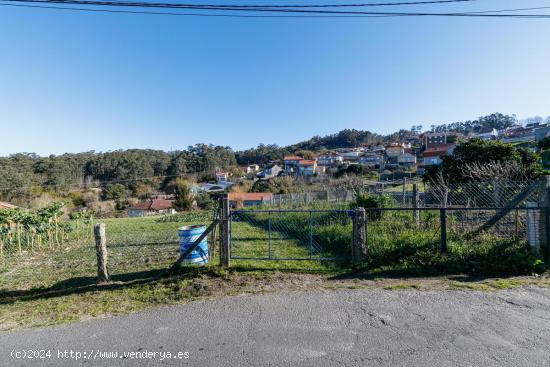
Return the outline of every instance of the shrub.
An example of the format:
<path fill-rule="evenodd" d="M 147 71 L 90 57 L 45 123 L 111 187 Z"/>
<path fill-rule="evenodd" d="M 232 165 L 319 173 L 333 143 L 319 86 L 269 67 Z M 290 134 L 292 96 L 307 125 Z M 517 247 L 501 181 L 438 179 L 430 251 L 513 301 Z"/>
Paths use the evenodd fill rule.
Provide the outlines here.
<path fill-rule="evenodd" d="M 200 210 L 208 210 L 213 208 L 214 206 L 214 201 L 209 193 L 208 193 L 202 192 L 204 193 L 200 193 L 196 194 L 194 198 L 197 206 Z"/>
<path fill-rule="evenodd" d="M 360 207 L 367 209 L 367 211 L 368 219 L 373 220 L 380 219 L 382 215 L 382 211 L 374 210 L 368 210 L 369 209 L 384 208 L 391 207 L 392 203 L 392 199 L 390 197 L 382 195 L 375 195 L 364 193 L 358 193 L 355 200 L 349 205 L 353 209 Z"/>
<path fill-rule="evenodd" d="M 192 199 L 190 195 L 190 191 L 188 183 L 182 179 L 177 179 L 175 185 L 175 194 L 176 198 L 174 202 L 174 206 L 177 210 L 182 211 L 188 211 L 192 209 Z"/>

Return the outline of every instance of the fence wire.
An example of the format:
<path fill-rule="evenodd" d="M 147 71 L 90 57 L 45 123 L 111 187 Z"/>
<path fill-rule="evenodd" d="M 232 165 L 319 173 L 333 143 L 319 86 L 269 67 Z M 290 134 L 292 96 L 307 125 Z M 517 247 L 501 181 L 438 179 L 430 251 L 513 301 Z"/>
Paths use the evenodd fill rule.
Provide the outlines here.
<path fill-rule="evenodd" d="M 348 259 L 351 254 L 351 244 L 353 232 L 353 212 L 336 210 L 237 210 L 231 212 L 230 233 L 231 259 L 285 260 L 329 260 Z"/>
<path fill-rule="evenodd" d="M 421 206 L 450 206 L 454 207 L 458 206 L 483 208 L 484 207 L 489 208 L 493 207 L 498 208 L 506 206 L 509 203 L 519 194 L 530 186 L 533 182 L 521 181 L 521 182 L 505 180 L 496 180 L 489 182 L 470 182 L 462 183 L 438 184 L 428 183 L 424 193 L 420 195 Z M 538 191 L 534 190 L 523 202 L 517 205 L 522 207 L 526 202 L 538 200 Z"/>
<path fill-rule="evenodd" d="M 474 267 L 484 262 L 498 267 L 498 261 L 506 261 L 514 251 L 528 254 L 531 247 L 540 246 L 541 230 L 541 209 L 535 207 L 531 208 L 516 208 L 509 212 L 488 228 L 482 227 L 503 209 L 496 208 L 424 208 L 417 210 L 410 208 L 367 209 L 367 243 L 370 262 L 379 266 L 386 264 L 398 264 L 428 267 L 442 265 L 434 263 L 434 254 L 444 254 L 455 261 L 463 261 Z M 456 263 L 449 263 L 445 266 L 456 266 Z M 460 267 L 461 271 L 468 270 Z"/>

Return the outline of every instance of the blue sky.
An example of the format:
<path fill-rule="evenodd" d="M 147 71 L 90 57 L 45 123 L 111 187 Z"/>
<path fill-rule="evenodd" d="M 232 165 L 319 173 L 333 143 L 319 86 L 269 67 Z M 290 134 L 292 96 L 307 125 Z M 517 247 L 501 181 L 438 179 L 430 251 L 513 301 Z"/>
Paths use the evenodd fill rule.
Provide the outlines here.
<path fill-rule="evenodd" d="M 16 152 L 35 152 L 42 155 L 91 150 L 101 151 L 130 148 L 181 149 L 199 142 L 228 145 L 236 149 L 250 148 L 260 143 L 287 144 L 349 128 L 387 133 L 416 124 L 425 125 L 466 120 L 498 111 L 523 117 L 550 114 L 550 20 L 425 18 L 309 19 L 267 19 L 211 18 L 93 13 L 5 7 L 0 8 L 0 156 Z M 393 10 L 443 11 L 511 8 L 546 5 L 544 1 L 481 0 L 472 5 L 408 7 Z"/>

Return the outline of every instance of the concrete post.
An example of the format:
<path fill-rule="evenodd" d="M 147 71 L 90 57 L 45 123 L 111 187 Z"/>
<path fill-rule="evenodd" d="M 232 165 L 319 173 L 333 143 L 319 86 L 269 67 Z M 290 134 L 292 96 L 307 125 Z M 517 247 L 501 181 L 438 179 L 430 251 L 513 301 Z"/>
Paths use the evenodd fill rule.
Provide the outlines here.
<path fill-rule="evenodd" d="M 109 281 L 109 277 L 107 269 L 107 252 L 106 243 L 105 228 L 105 224 L 101 223 L 95 225 L 94 230 L 95 241 L 96 245 L 97 262 L 97 266 L 98 282 L 100 283 Z"/>
<path fill-rule="evenodd" d="M 366 212 L 364 208 L 360 207 L 355 210 L 354 221 L 354 233 L 352 253 L 352 261 L 354 266 L 358 265 L 365 261 L 368 253 L 368 248 L 366 230 Z"/>
<path fill-rule="evenodd" d="M 526 217 L 526 235 L 527 241 L 533 254 L 540 254 L 540 231 L 539 227 L 540 223 L 540 217 L 544 215 L 538 215 L 538 210 L 528 208 L 536 208 L 538 207 L 537 203 L 533 202 L 527 202 L 526 205 L 527 210 Z"/>
<path fill-rule="evenodd" d="M 413 195 L 412 200 L 413 208 L 416 209 L 419 207 L 419 195 L 418 184 L 414 183 L 416 184 L 413 184 Z M 415 222 L 416 225 L 418 226 L 420 222 L 419 217 L 419 211 L 417 210 L 413 210 L 413 218 Z"/>

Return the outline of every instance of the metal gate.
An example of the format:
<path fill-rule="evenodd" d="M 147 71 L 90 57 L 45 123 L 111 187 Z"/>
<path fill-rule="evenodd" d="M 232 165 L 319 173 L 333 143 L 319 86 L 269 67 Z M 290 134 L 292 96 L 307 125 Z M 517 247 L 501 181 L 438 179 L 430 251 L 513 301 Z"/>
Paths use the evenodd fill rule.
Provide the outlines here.
<path fill-rule="evenodd" d="M 347 261 L 351 258 L 351 248 L 354 235 L 353 224 L 354 211 L 346 210 L 231 210 L 229 216 L 230 258 L 242 260 L 317 260 L 332 261 L 336 260 Z"/>

